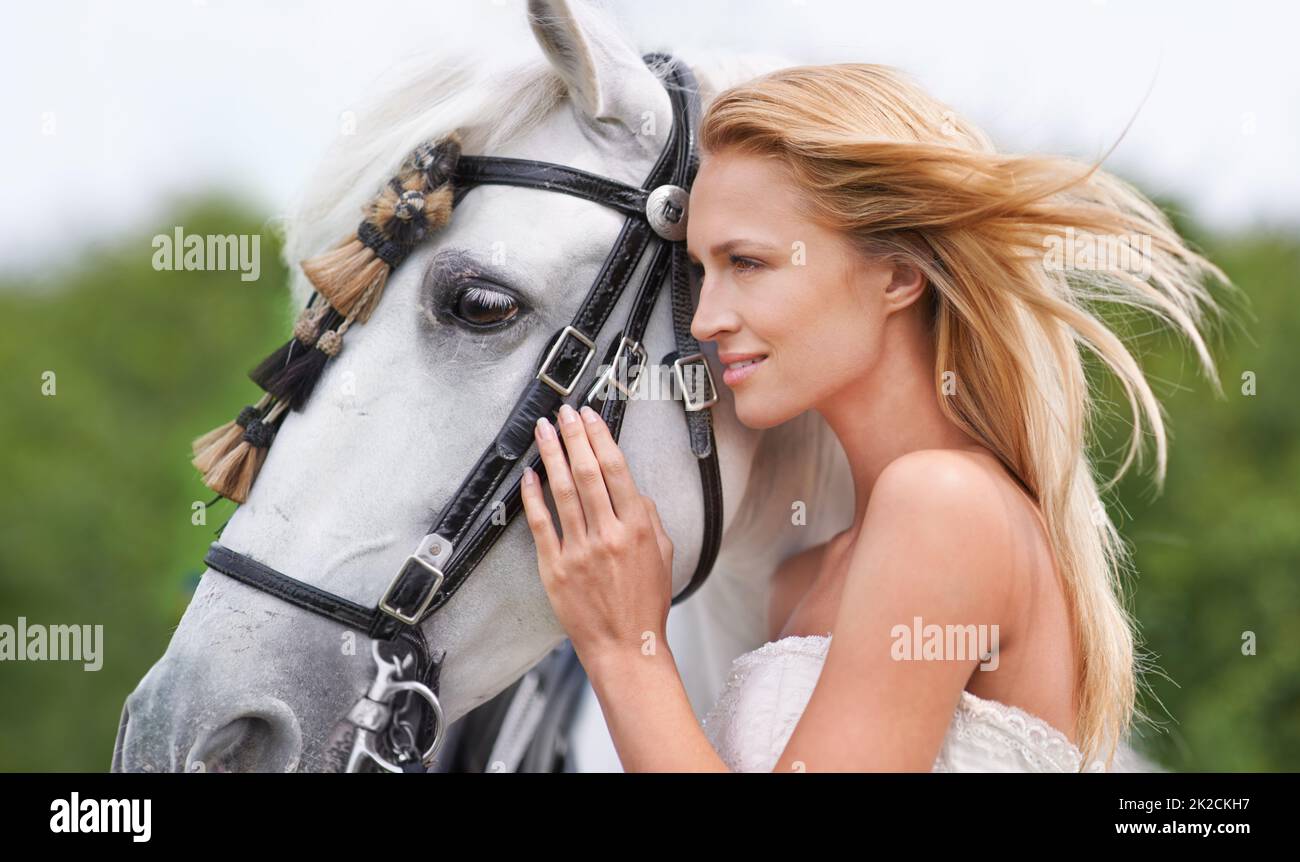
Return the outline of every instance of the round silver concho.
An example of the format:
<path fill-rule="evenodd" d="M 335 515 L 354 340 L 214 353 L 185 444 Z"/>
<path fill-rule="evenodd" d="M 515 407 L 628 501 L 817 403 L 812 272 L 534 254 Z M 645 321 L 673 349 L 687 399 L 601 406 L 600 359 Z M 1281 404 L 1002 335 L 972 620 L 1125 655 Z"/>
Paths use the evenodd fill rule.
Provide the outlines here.
<path fill-rule="evenodd" d="M 687 214 L 689 194 L 684 188 L 670 184 L 666 184 L 653 189 L 647 198 L 646 213 L 649 223 L 654 231 L 660 236 L 669 241 L 680 241 L 685 239 L 687 234 Z"/>

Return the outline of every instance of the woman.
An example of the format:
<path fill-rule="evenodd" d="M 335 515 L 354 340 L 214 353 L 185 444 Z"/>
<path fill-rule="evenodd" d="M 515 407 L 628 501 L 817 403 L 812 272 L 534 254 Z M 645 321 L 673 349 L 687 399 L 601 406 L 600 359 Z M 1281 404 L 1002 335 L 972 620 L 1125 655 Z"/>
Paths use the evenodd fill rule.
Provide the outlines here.
<path fill-rule="evenodd" d="M 561 523 L 557 532 L 534 474 L 525 476 L 524 502 L 546 589 L 598 696 L 624 768 L 630 771 L 1104 769 L 1134 722 L 1137 679 L 1133 627 L 1120 598 L 1126 551 L 1104 507 L 1084 445 L 1093 405 L 1082 351 L 1104 362 L 1127 396 L 1135 424 L 1121 475 L 1136 457 L 1144 430 L 1156 440 L 1157 477 L 1164 476 L 1165 440 L 1159 406 L 1134 357 L 1094 309 L 1108 301 L 1156 315 L 1189 339 L 1212 381 L 1216 371 L 1198 327 L 1213 304 L 1200 281 L 1225 275 L 1184 243 L 1154 205 L 1117 178 L 1068 158 L 998 155 L 983 134 L 893 70 L 872 64 L 785 68 L 718 95 L 701 121 L 701 168 L 691 194 L 688 247 L 703 281 L 691 332 L 701 341 L 715 341 L 741 422 L 767 429 L 814 409 L 834 431 L 850 463 L 857 501 L 851 527 L 826 544 L 784 562 L 773 578 L 770 643 L 738 659 L 728 687 L 702 726 L 696 721 L 664 639 L 673 549 L 650 500 L 640 495 L 606 426 L 594 412 L 563 410 L 558 430 L 542 419 L 536 432 Z M 979 634 L 980 651 L 961 651 L 953 632 Z"/>

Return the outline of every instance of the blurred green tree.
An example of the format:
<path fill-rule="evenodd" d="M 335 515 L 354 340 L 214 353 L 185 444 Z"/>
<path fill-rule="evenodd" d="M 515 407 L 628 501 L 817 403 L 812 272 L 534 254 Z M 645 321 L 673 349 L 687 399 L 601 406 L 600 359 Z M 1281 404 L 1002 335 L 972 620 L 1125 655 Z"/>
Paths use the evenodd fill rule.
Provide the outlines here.
<path fill-rule="evenodd" d="M 0 319 L 7 321 L 0 349 L 0 400 L 0 590 L 0 622 L 104 625 L 104 665 L 91 673 L 75 662 L 5 662 L 0 674 L 0 770 L 107 770 L 124 697 L 164 650 L 194 587 L 205 548 L 233 508 L 225 500 L 207 512 L 207 525 L 192 525 L 192 504 L 214 499 L 189 463 L 191 438 L 228 419 L 260 393 L 242 374 L 286 335 L 292 321 L 278 239 L 246 204 L 219 197 L 164 208 L 174 219 L 91 250 L 37 284 L 0 279 Z M 155 271 L 153 235 L 171 235 L 178 224 L 189 234 L 260 234 L 260 280 L 243 282 L 238 271 Z M 55 372 L 56 395 L 42 395 L 43 373 Z"/>

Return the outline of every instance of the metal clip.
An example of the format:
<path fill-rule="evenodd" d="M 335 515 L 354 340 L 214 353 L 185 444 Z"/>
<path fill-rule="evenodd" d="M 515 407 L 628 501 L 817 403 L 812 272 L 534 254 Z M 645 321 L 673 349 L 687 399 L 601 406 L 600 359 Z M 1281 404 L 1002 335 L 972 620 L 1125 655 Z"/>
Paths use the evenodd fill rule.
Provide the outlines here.
<path fill-rule="evenodd" d="M 411 691 L 424 698 L 432 708 L 435 730 L 434 737 L 428 749 L 420 754 L 420 762 L 427 768 L 431 766 L 445 739 L 445 719 L 440 703 L 433 691 L 420 682 L 400 679 L 403 668 L 399 659 L 385 660 L 379 649 L 380 640 L 373 640 L 372 655 L 377 667 L 376 676 L 365 696 L 354 705 L 346 719 L 357 728 L 345 772 L 358 772 L 365 758 L 369 759 L 388 772 L 397 773 L 405 772 L 402 766 L 390 762 L 376 751 L 374 740 L 392 719 L 392 699 L 399 691 Z"/>

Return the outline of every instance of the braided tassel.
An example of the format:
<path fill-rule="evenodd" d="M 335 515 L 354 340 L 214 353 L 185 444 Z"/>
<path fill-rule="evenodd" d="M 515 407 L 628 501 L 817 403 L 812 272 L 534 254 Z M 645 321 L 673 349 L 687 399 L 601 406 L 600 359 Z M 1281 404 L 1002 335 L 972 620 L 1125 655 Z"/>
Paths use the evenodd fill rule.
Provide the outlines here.
<path fill-rule="evenodd" d="M 355 311 L 335 329 L 327 327 L 309 347 L 299 343 L 299 354 L 265 382 L 266 389 L 293 410 L 301 410 L 316 388 L 317 382 L 325 372 L 325 364 L 343 349 L 343 335 L 357 319 Z M 337 321 L 339 312 L 332 312 L 329 319 Z"/>
<path fill-rule="evenodd" d="M 333 340 L 326 337 L 339 322 L 340 314 L 323 301 L 318 306 L 305 309 L 299 316 L 294 328 L 294 337 L 251 371 L 248 376 L 263 389 L 282 401 L 287 401 L 292 409 L 299 410 L 311 393 L 322 372 L 328 355 L 321 355 L 321 351 L 314 349 L 324 338 L 327 345 Z"/>
<path fill-rule="evenodd" d="M 354 233 L 333 249 L 319 256 L 301 262 L 303 272 L 329 304 L 345 316 L 365 322 L 376 307 L 390 274 L 427 234 L 444 226 L 450 220 L 454 197 L 450 181 L 461 152 L 460 138 L 453 132 L 435 144 L 422 144 L 404 162 L 400 171 L 364 209 L 364 218 Z"/>
<path fill-rule="evenodd" d="M 274 381 L 294 359 L 310 350 L 331 311 L 327 303 L 316 301 L 320 298 L 316 294 L 313 298 L 313 303 L 300 312 L 293 329 L 293 337 L 287 342 L 260 362 L 248 375 L 263 390 L 276 394 Z"/>
<path fill-rule="evenodd" d="M 285 403 L 279 401 L 263 418 L 250 421 L 244 429 L 237 444 L 216 463 L 203 477 L 204 484 L 220 495 L 240 504 L 245 502 L 257 475 L 264 462 L 277 430 L 277 421 L 284 411 Z"/>
<path fill-rule="evenodd" d="M 257 404 L 244 407 L 235 420 L 226 423 L 196 438 L 192 444 L 193 457 L 192 464 L 202 473 L 206 473 L 237 445 L 245 429 L 250 422 L 261 418 L 265 409 L 271 401 L 271 395 L 265 395 Z"/>

